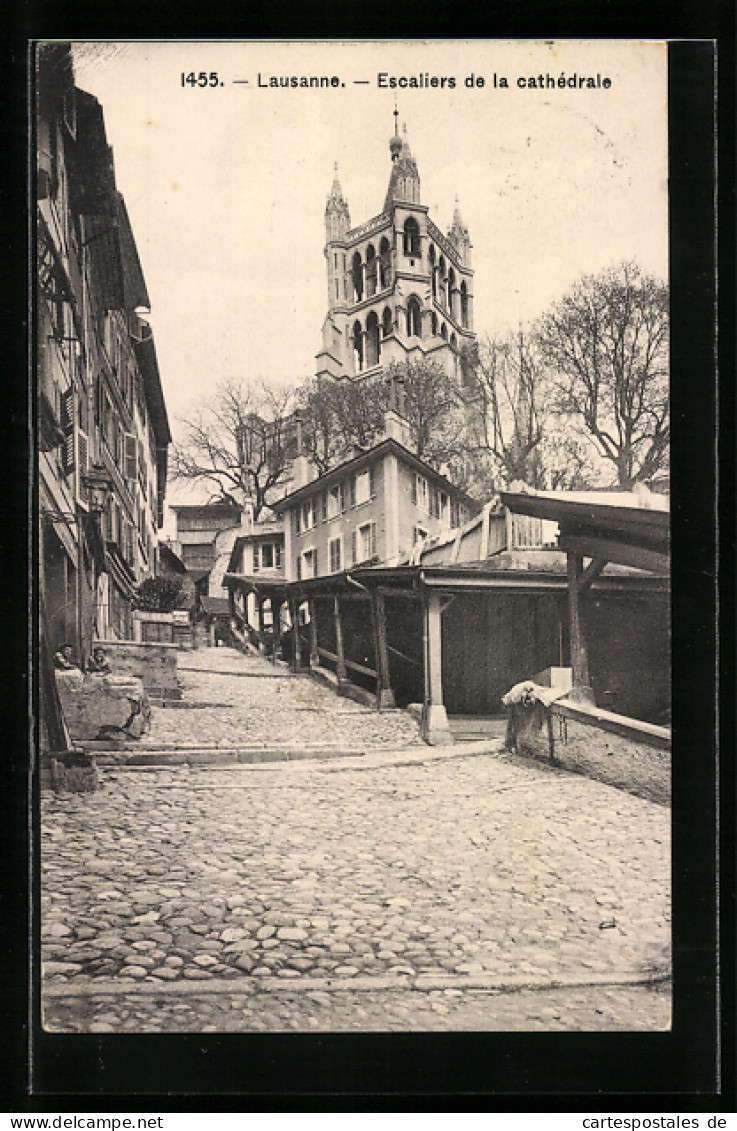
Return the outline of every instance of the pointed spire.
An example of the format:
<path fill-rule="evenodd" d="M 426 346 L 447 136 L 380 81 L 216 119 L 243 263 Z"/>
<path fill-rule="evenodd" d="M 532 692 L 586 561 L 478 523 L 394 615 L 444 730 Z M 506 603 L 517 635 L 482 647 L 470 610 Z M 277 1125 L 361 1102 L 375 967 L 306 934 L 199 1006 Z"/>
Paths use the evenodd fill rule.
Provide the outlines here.
<path fill-rule="evenodd" d="M 395 132 L 389 143 L 392 160 L 392 169 L 384 206 L 384 211 L 388 210 L 395 201 L 418 204 L 419 200 L 420 181 L 416 163 L 413 159 L 407 138 L 407 125 L 403 123 L 402 137 L 398 133 L 398 111 L 395 105 Z"/>
<path fill-rule="evenodd" d="M 338 165 L 337 160 L 334 164 L 334 175 L 331 190 L 327 198 L 326 209 L 326 223 L 328 231 L 328 239 L 342 238 L 350 227 L 350 215 L 347 201 L 343 194 L 338 172 Z"/>

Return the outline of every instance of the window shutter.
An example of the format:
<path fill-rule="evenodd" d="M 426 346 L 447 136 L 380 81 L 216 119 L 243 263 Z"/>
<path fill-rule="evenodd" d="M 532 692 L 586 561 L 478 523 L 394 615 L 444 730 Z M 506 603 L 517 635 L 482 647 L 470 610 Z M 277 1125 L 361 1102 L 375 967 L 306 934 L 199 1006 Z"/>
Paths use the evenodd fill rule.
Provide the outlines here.
<path fill-rule="evenodd" d="M 298 535 L 301 531 L 301 520 L 300 513 L 301 509 L 298 505 L 295 511 L 295 516 L 296 532 Z"/>
<path fill-rule="evenodd" d="M 302 557 L 300 554 L 297 558 L 296 566 L 297 580 L 301 580 L 302 576 Z"/>
<path fill-rule="evenodd" d="M 376 547 L 376 523 L 372 521 L 370 529 L 370 538 L 371 558 L 375 557 L 377 552 Z"/>
<path fill-rule="evenodd" d="M 318 551 L 316 547 L 313 552 L 313 568 L 314 566 L 313 576 L 317 577 L 319 573 L 318 562 Z"/>
<path fill-rule="evenodd" d="M 130 434 L 124 433 L 124 440 L 125 477 L 130 480 L 135 480 L 137 477 L 137 470 L 138 448 L 136 437 Z"/>
<path fill-rule="evenodd" d="M 78 429 L 76 433 L 77 449 L 77 462 L 80 473 L 87 472 L 89 463 L 88 458 L 88 438 L 85 433 Z"/>
<path fill-rule="evenodd" d="M 355 564 L 357 560 L 357 531 L 354 529 L 352 533 L 352 564 Z"/>
<path fill-rule="evenodd" d="M 353 509 L 356 505 L 356 476 L 353 474 L 350 478 L 350 505 Z"/>
<path fill-rule="evenodd" d="M 323 522 L 327 521 L 328 515 L 328 500 L 327 491 L 323 492 L 321 497 L 322 513 L 322 520 Z"/>
<path fill-rule="evenodd" d="M 72 428 L 65 437 L 62 452 L 62 460 L 64 472 L 68 473 L 73 470 L 75 463 L 75 451 L 74 432 Z"/>
<path fill-rule="evenodd" d="M 259 549 L 258 544 L 254 544 L 253 549 L 253 569 L 254 573 L 259 571 Z"/>
<path fill-rule="evenodd" d="M 418 501 L 417 480 L 417 473 L 412 473 L 411 482 L 411 500 L 412 504 L 416 505 Z"/>
<path fill-rule="evenodd" d="M 275 567 L 280 569 L 281 565 L 281 546 L 278 544 L 276 544 L 275 549 Z"/>
<path fill-rule="evenodd" d="M 342 480 L 339 485 L 339 509 L 342 514 L 345 510 L 345 488 L 344 483 Z"/>
<path fill-rule="evenodd" d="M 372 465 L 369 469 L 369 491 L 370 497 L 374 497 L 376 493 L 376 468 Z"/>

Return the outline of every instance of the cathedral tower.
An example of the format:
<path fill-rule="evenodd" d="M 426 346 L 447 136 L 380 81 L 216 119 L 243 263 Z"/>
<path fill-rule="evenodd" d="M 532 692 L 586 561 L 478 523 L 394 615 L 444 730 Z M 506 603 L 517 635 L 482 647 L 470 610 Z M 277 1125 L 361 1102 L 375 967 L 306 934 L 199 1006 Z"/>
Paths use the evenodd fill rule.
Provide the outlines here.
<path fill-rule="evenodd" d="M 438 361 L 447 372 L 461 380 L 460 350 L 474 342 L 471 243 L 456 200 L 452 226 L 445 236 L 428 216 L 428 208 L 420 202 L 420 176 L 407 139 L 406 125 L 400 136 L 395 109 L 395 131 L 389 142 L 391 169 L 382 213 L 353 229 L 336 169 L 325 212 L 328 310 L 323 326 L 323 345 L 317 357 L 317 376 L 356 380 L 375 376 L 391 364 L 424 357 Z"/>

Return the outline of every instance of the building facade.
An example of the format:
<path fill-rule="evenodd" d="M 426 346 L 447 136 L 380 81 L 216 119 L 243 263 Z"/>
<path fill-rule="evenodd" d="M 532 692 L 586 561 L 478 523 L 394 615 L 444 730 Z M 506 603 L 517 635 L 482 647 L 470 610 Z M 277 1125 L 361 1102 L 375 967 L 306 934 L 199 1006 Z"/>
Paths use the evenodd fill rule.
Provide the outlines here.
<path fill-rule="evenodd" d="M 175 534 L 170 543 L 170 548 L 181 559 L 187 570 L 199 573 L 211 571 L 217 559 L 216 537 L 222 532 L 228 530 L 236 531 L 240 525 L 243 508 L 234 503 L 218 502 L 219 503 L 175 505 L 170 508 L 175 515 Z"/>
<path fill-rule="evenodd" d="M 420 177 L 405 134 L 400 137 L 397 125 L 390 141 L 391 171 L 382 212 L 365 223 L 351 228 L 350 211 L 338 178 L 337 166 L 325 213 L 328 306 L 317 363 L 317 377 L 357 379 L 375 376 L 392 364 L 427 358 L 437 361 L 448 373 L 463 382 L 463 368 L 460 362 L 462 351 L 476 340 L 473 328 L 473 276 L 470 239 L 456 203 L 452 226 L 446 235 L 430 219 L 428 207 L 420 202 Z"/>
<path fill-rule="evenodd" d="M 72 643 L 79 663 L 86 661 L 93 639 L 132 637 L 131 598 L 137 582 L 155 573 L 156 546 L 163 513 L 170 434 L 151 328 L 144 316 L 150 301 L 123 198 L 117 190 L 112 153 L 106 138 L 102 108 L 95 98 L 76 88 L 69 45 L 39 46 L 37 73 L 37 281 L 35 305 L 41 642 L 44 653 L 52 653 L 64 642 Z"/>
<path fill-rule="evenodd" d="M 473 502 L 463 492 L 391 436 L 366 451 L 362 451 L 322 476 L 300 487 L 273 505 L 273 511 L 284 518 L 285 566 L 287 582 L 339 573 L 355 565 L 376 563 L 395 564 L 404 559 L 416 543 L 465 522 L 472 512 Z"/>

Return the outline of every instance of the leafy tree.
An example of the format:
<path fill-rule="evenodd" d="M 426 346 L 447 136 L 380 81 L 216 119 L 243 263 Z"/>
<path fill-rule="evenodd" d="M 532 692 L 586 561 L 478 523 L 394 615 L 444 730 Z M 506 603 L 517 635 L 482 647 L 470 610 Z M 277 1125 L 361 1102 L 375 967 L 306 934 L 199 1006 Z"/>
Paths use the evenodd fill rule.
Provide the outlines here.
<path fill-rule="evenodd" d="M 255 519 L 274 497 L 287 478 L 298 450 L 299 428 L 294 387 L 274 388 L 264 384 L 250 385 L 243 382 L 225 382 L 217 388 L 212 399 L 189 420 L 184 421 L 184 439 L 173 448 L 172 479 L 207 485 L 211 491 L 211 500 L 239 503 L 252 500 Z"/>
<path fill-rule="evenodd" d="M 669 419 L 669 306 L 667 285 L 643 273 L 635 263 L 626 262 L 597 276 L 585 276 L 541 318 L 536 337 L 542 356 L 552 369 L 555 410 L 593 447 L 599 457 L 613 465 L 619 486 L 630 488 L 635 482 L 646 480 L 668 467 L 670 430 Z"/>
<path fill-rule="evenodd" d="M 163 576 L 145 578 L 136 588 L 133 598 L 134 608 L 147 612 L 166 613 L 173 611 L 177 606 L 182 594 L 182 585 L 179 579 Z"/>

